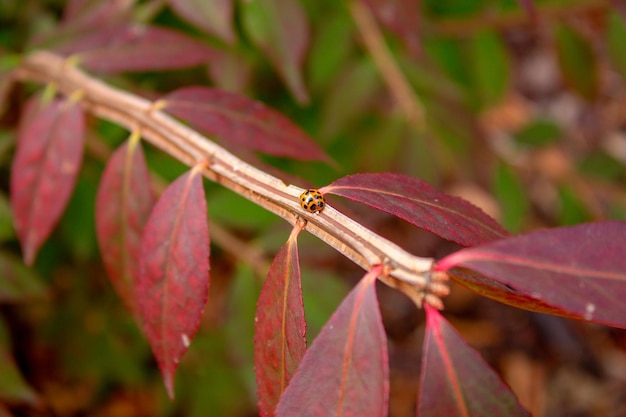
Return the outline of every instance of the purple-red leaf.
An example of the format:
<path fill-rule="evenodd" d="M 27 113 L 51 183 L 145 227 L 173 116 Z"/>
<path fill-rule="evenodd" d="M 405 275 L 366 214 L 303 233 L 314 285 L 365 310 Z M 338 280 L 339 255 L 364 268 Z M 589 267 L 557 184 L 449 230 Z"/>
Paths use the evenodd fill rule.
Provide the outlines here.
<path fill-rule="evenodd" d="M 233 28 L 233 15 L 234 7 L 233 0 L 168 0 L 169 4 L 181 17 L 209 33 L 213 33 L 228 43 L 233 43 L 235 39 Z"/>
<path fill-rule="evenodd" d="M 187 87 L 172 92 L 163 98 L 166 102 L 165 111 L 190 123 L 196 128 L 221 139 L 234 147 L 242 147 L 260 151 L 268 154 L 303 160 L 328 160 L 328 158 L 315 142 L 298 127 L 281 114 L 259 102 L 238 94 L 216 89 L 201 87 Z"/>
<path fill-rule="evenodd" d="M 180 177 L 168 187 L 158 200 L 146 224 L 141 244 L 141 253 L 138 278 L 136 287 L 137 307 L 144 329 L 160 368 L 170 398 L 174 398 L 174 375 L 181 357 L 186 351 L 198 328 L 201 316 L 208 297 L 209 277 L 209 241 L 205 195 L 199 170 L 194 169 Z"/>
<path fill-rule="evenodd" d="M 436 269 L 446 271 L 458 267 L 469 269 L 470 273 L 455 269 L 450 271 L 451 277 L 482 294 L 508 304 L 525 309 L 580 319 L 626 328 L 626 249 L 626 222 L 609 221 L 539 231 L 513 237 L 479 247 L 459 251 L 442 259 Z"/>
<path fill-rule="evenodd" d="M 497 222 L 477 207 L 463 199 L 446 194 L 436 189 L 424 181 L 404 175 L 391 173 L 367 173 L 346 176 L 320 189 L 320 192 L 339 195 L 363 203 L 401 218 L 417 227 L 464 246 L 473 246 L 509 235 Z"/>
<path fill-rule="evenodd" d="M 263 1 L 246 1 L 241 3 L 243 19 L 243 25 L 252 40 L 265 54 L 277 69 L 294 96 L 301 103 L 308 102 L 308 94 L 304 84 L 302 72 L 302 67 L 309 42 L 309 26 L 306 14 L 299 2 L 295 0 L 265 0 Z"/>
<path fill-rule="evenodd" d="M 347 417 L 377 417 L 387 415 L 389 389 L 387 343 L 376 296 L 375 282 L 382 269 L 379 265 L 369 272 L 344 300 L 321 331 L 305 355 L 300 366 L 280 400 L 276 412 L 278 417 L 289 417 L 293 416 L 308 417 L 340 416 Z"/>
<path fill-rule="evenodd" d="M 115 151 L 109 160 L 102 176 L 98 189 L 95 218 L 97 237 L 104 265 L 117 292 L 129 310 L 135 313 L 135 284 L 138 274 L 138 263 L 140 252 L 142 232 L 152 209 L 155 200 L 150 184 L 150 176 L 139 141 L 127 141 Z"/>
<path fill-rule="evenodd" d="M 17 149 L 11 169 L 11 205 L 17 234 L 23 249 L 25 264 L 33 264 L 36 254 L 55 226 L 64 210 L 75 185 L 76 179 L 82 160 L 85 124 L 82 110 L 76 103 L 62 100 L 54 100 L 43 108 L 27 113 L 29 121 L 20 128 L 17 143 Z"/>
<path fill-rule="evenodd" d="M 69 0 L 66 4 L 63 14 L 63 20 L 62 27 L 65 28 L 71 27 L 75 29 L 80 28 L 91 28 L 105 26 L 115 21 L 119 21 L 123 16 L 128 15 L 129 10 L 133 7 L 135 0 L 110 1 L 92 0 Z"/>
<path fill-rule="evenodd" d="M 66 54 L 76 54 L 82 66 L 93 71 L 110 74 L 131 71 L 152 71 L 184 68 L 208 62 L 213 55 L 213 50 L 207 45 L 184 34 L 164 28 L 138 25 L 119 25 L 100 28 L 75 39 L 59 48 L 59 52 Z"/>
<path fill-rule="evenodd" d="M 530 415 L 519 403 L 514 395 L 476 351 L 471 348 L 448 322 L 433 308 L 426 304 L 427 324 L 423 353 L 417 417 L 474 417 L 492 416 L 505 417 L 514 417 Z"/>
<path fill-rule="evenodd" d="M 264 417 L 274 416 L 274 412 L 280 398 L 296 370 L 306 351 L 305 322 L 297 244 L 297 235 L 301 229 L 296 226 L 290 238 L 277 254 L 271 266 L 258 300 L 255 320 L 254 357 L 260 415 Z"/>

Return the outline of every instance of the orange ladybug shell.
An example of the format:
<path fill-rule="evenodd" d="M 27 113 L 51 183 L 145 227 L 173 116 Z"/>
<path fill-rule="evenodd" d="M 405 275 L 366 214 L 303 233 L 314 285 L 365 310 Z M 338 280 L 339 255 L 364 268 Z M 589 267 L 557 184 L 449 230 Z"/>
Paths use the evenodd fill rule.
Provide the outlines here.
<path fill-rule="evenodd" d="M 302 208 L 311 213 L 315 213 L 319 212 L 323 210 L 325 206 L 325 200 L 322 194 L 318 190 L 314 189 L 308 189 L 300 195 L 300 203 Z"/>

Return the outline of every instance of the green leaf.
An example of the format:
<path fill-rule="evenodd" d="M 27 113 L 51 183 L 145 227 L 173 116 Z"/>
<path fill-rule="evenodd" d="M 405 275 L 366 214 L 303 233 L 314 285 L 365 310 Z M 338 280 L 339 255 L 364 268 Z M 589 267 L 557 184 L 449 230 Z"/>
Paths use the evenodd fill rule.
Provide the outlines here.
<path fill-rule="evenodd" d="M 539 119 L 541 120 L 536 120 L 526 125 L 513 135 L 518 143 L 535 147 L 539 147 L 547 145 L 557 141 L 562 137 L 562 133 L 560 127 L 552 121 L 545 119 Z"/>
<path fill-rule="evenodd" d="M 343 14 L 336 14 L 329 17 L 329 19 L 321 22 L 316 36 L 313 42 L 308 66 L 310 82 L 312 90 L 316 90 L 327 87 L 330 82 L 340 73 L 342 68 L 345 68 L 350 57 L 350 52 L 353 48 L 354 40 L 352 35 L 354 30 L 352 22 Z"/>
<path fill-rule="evenodd" d="M 506 229 L 513 233 L 520 232 L 524 224 L 529 204 L 523 185 L 512 170 L 506 165 L 500 164 L 494 172 L 494 191 L 496 196 L 500 203 L 502 211 L 502 217 L 501 222 Z"/>
<path fill-rule="evenodd" d="M 559 218 L 559 224 L 564 225 L 574 225 L 592 220 L 589 213 L 583 202 L 572 188 L 568 186 L 564 186 L 559 189 L 559 194 L 561 206 L 561 210 Z"/>
<path fill-rule="evenodd" d="M 9 402 L 20 402 L 34 404 L 38 401 L 37 396 L 33 389 L 26 383 L 16 365 L 10 352 L 10 340 L 7 328 L 4 322 L 0 319 L 0 402 L 4 401 Z"/>
<path fill-rule="evenodd" d="M 293 95 L 301 103 L 305 103 L 309 100 L 302 74 L 302 66 L 309 41 L 309 32 L 307 16 L 298 1 L 292 0 L 265 0 L 263 1 L 246 1 L 240 2 L 244 29 L 254 44 L 262 50 L 279 72 Z"/>
<path fill-rule="evenodd" d="M 381 86 L 377 71 L 370 60 L 364 59 L 348 67 L 344 71 L 336 80 L 323 104 L 322 113 L 322 123 L 320 137 L 329 138 L 339 133 L 358 117 L 364 115 L 368 106 L 372 104 L 375 95 Z"/>
<path fill-rule="evenodd" d="M 467 70 L 467 65 L 466 58 L 463 53 L 462 45 L 460 41 L 454 38 L 434 37 L 435 38 L 425 39 L 424 44 L 425 51 L 428 55 L 437 65 L 443 72 L 443 74 L 461 86 L 468 88 L 471 84 L 471 80 Z"/>
<path fill-rule="evenodd" d="M 232 192 L 230 190 L 220 189 L 210 194 L 207 207 L 210 219 L 224 226 L 251 229 L 261 229 L 275 222 L 276 218 L 272 213 Z"/>
<path fill-rule="evenodd" d="M 96 256 L 97 250 L 97 241 L 95 233 L 95 204 L 97 187 L 95 181 L 81 175 L 78 179 L 76 186 L 61 220 L 60 227 L 62 238 L 71 249 L 73 255 L 78 259 L 91 259 Z"/>
<path fill-rule="evenodd" d="M 11 254 L 0 251 L 0 301 L 5 302 L 17 302 L 31 299 L 41 297 L 46 295 L 46 289 L 35 272 L 24 265 L 22 260 Z"/>
<path fill-rule="evenodd" d="M 306 335 L 309 346 L 319 332 L 345 297 L 349 294 L 350 289 L 341 277 L 318 270 L 314 272 L 305 268 L 302 272 L 302 279 L 303 295 L 305 310 L 305 315 L 307 322 L 307 330 Z"/>
<path fill-rule="evenodd" d="M 623 176 L 625 171 L 623 166 L 620 162 L 603 152 L 598 151 L 587 154 L 583 158 L 578 164 L 578 169 L 583 173 L 591 177 L 619 182 Z"/>
<path fill-rule="evenodd" d="M 609 56 L 612 61 L 615 68 L 626 81 L 626 24 L 621 16 L 614 12 L 609 18 L 607 24 L 606 40 L 608 53 Z"/>
<path fill-rule="evenodd" d="M 482 107 L 493 107 L 501 101 L 506 93 L 510 80 L 510 66 L 509 58 L 504 43 L 496 32 L 486 30 L 477 33 L 471 40 L 469 44 L 470 67 L 473 81 L 474 91 L 477 99 L 482 103 Z"/>
<path fill-rule="evenodd" d="M 7 197 L 4 193 L 0 193 L 0 243 L 15 238 L 15 230 L 13 224 L 12 214 L 9 201 Z"/>
<path fill-rule="evenodd" d="M 261 278 L 256 276 L 247 265 L 239 264 L 228 292 L 228 309 L 229 315 L 224 327 L 226 341 L 228 345 L 229 355 L 238 365 L 235 371 L 249 392 L 256 393 L 256 381 L 254 371 L 254 348 L 253 341 L 255 329 L 255 321 L 256 305 L 262 286 Z"/>
<path fill-rule="evenodd" d="M 556 27 L 555 36 L 557 55 L 563 78 L 566 83 L 583 98 L 587 100 L 592 100 L 597 96 L 599 88 L 599 79 L 597 62 L 591 46 L 587 40 L 578 32 L 571 27 L 564 24 L 561 24 Z"/>

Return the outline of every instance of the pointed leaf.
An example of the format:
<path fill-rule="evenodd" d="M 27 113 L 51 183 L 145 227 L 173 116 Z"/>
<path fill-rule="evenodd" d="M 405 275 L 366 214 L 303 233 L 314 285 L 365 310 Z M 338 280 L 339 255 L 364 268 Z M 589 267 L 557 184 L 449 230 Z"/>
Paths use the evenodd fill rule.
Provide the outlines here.
<path fill-rule="evenodd" d="M 142 320 L 144 329 L 160 368 L 170 398 L 174 397 L 174 375 L 181 357 L 186 352 L 193 337 L 197 331 L 202 313 L 207 300 L 209 281 L 209 244 L 206 203 L 201 176 L 198 170 L 192 170 L 179 178 L 169 186 L 161 196 L 148 219 L 142 239 L 139 276 L 136 287 L 137 304 L 138 312 Z"/>
<path fill-rule="evenodd" d="M 34 271 L 24 266 L 21 260 L 6 252 L 0 252 L 0 302 L 17 302 L 44 296 L 47 293 L 45 288 Z"/>
<path fill-rule="evenodd" d="M 452 417 L 478 417 L 486 416 L 513 417 L 530 415 L 519 403 L 514 395 L 476 351 L 471 348 L 448 322 L 433 308 L 426 304 L 427 326 L 424 344 L 417 417 L 437 417 L 441 416 Z"/>
<path fill-rule="evenodd" d="M 184 68 L 208 62 L 213 57 L 213 51 L 209 46 L 182 33 L 164 28 L 139 25 L 135 24 L 104 27 L 80 37 L 76 38 L 59 48 L 59 52 L 66 54 L 76 54 L 81 65 L 89 70 L 110 74 L 131 71 L 152 71 Z"/>
<path fill-rule="evenodd" d="M 301 364 L 278 404 L 276 415 L 280 417 L 300 416 L 305 417 L 341 416 L 346 417 L 377 417 L 387 415 L 389 389 L 387 343 L 376 296 L 375 283 L 382 267 L 374 267 L 361 281 L 344 300 L 321 331 L 304 357 Z"/>
<path fill-rule="evenodd" d="M 31 117 L 30 121 L 19 133 L 17 149 L 11 169 L 11 202 L 16 230 L 23 249 L 25 263 L 29 265 L 33 263 L 37 252 L 56 224 L 66 206 L 75 184 L 78 171 L 82 161 L 85 123 L 83 112 L 76 103 L 59 100 L 55 100 Z"/>
<path fill-rule="evenodd" d="M 468 65 L 472 78 L 474 91 L 477 99 L 485 108 L 497 106 L 505 98 L 510 81 L 511 66 L 510 59 L 507 53 L 507 47 L 499 34 L 492 30 L 481 30 L 472 36 L 468 46 Z"/>
<path fill-rule="evenodd" d="M 74 28 L 86 28 L 106 25 L 115 20 L 119 20 L 121 16 L 125 15 L 135 2 L 135 0 L 109 1 L 92 0 L 69 0 L 67 3 L 63 12 L 63 20 L 62 27 L 70 26 Z"/>
<path fill-rule="evenodd" d="M 320 189 L 320 192 L 340 195 L 368 205 L 396 216 L 412 224 L 417 227 L 464 246 L 472 246 L 503 237 L 508 234 L 498 223 L 479 208 L 460 198 L 443 193 L 421 180 L 401 174 L 387 173 L 376 174 L 369 173 L 346 176 Z"/>
<path fill-rule="evenodd" d="M 244 147 L 277 156 L 283 156 L 303 160 L 328 160 L 328 158 L 318 145 L 298 127 L 281 114 L 259 102 L 238 94 L 216 89 L 201 87 L 187 87 L 175 91 L 164 97 L 166 104 L 165 111 L 190 123 L 195 127 L 219 138 L 235 147 Z"/>
<path fill-rule="evenodd" d="M 607 52 L 615 70 L 621 75 L 622 80 L 626 79 L 626 46 L 623 41 L 626 37 L 626 23 L 623 17 L 613 12 L 608 18 L 606 33 L 606 44 Z"/>
<path fill-rule="evenodd" d="M 294 229 L 290 238 L 277 254 L 270 268 L 258 301 L 255 322 L 255 369 L 260 416 L 274 416 L 274 411 L 281 395 L 290 381 L 305 353 L 306 347 L 304 310 L 296 235 L 302 229 Z"/>
<path fill-rule="evenodd" d="M 143 229 L 153 207 L 155 200 L 150 184 L 150 176 L 140 143 L 136 141 L 126 142 L 115 151 L 107 163 L 100 182 L 97 195 L 95 219 L 97 236 L 102 258 L 108 274 L 118 294 L 130 311 L 135 312 L 135 284 L 138 274 L 138 263 Z"/>
<path fill-rule="evenodd" d="M 450 271 L 453 278 L 483 295 L 520 308 L 569 317 L 626 328 L 626 256 L 626 222 L 608 221 L 539 231 L 502 240 L 475 248 L 462 250 L 444 258 L 437 264 L 437 269 L 445 271 L 455 267 L 468 268 L 470 273 L 455 269 Z"/>
<path fill-rule="evenodd" d="M 63 19 L 61 23 L 52 28 L 52 30 L 36 34 L 30 42 L 31 49 L 51 49 L 73 41 L 84 36 L 86 31 L 93 32 L 102 28 L 120 24 L 131 16 L 131 10 L 136 0 L 107 1 L 95 0 L 82 0 L 74 1 L 70 0 L 67 3 L 63 12 Z"/>
<path fill-rule="evenodd" d="M 589 100 L 593 100 L 598 94 L 600 86 L 598 64 L 591 45 L 581 34 L 571 27 L 564 24 L 559 24 L 555 30 L 555 39 L 557 55 L 562 74 L 565 82 L 583 98 Z"/>
<path fill-rule="evenodd" d="M 228 43 L 233 43 L 235 40 L 235 35 L 233 29 L 233 20 L 234 4 L 233 0 L 167 0 L 174 11 L 186 20 L 209 33 L 215 34 Z"/>
<path fill-rule="evenodd" d="M 308 95 L 304 83 L 302 72 L 302 67 L 309 41 L 309 30 L 307 16 L 299 2 L 292 0 L 267 0 L 263 1 L 246 1 L 241 3 L 244 28 L 252 40 L 265 54 L 277 69 L 294 96 L 301 103 L 308 102 Z"/>
<path fill-rule="evenodd" d="M 3 402 L 23 402 L 31 404 L 36 404 L 38 400 L 37 396 L 33 389 L 26 382 L 20 372 L 11 354 L 10 347 L 10 340 L 7 327 L 4 322 L 0 319 L 0 404 Z"/>

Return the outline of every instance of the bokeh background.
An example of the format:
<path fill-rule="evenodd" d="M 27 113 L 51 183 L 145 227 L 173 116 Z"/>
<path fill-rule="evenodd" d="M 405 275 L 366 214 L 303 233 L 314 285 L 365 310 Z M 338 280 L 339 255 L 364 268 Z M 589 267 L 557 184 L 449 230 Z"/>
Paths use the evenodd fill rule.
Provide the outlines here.
<path fill-rule="evenodd" d="M 106 77 L 106 81 L 140 94 L 155 96 L 187 85 L 209 85 L 237 92 L 269 104 L 303 128 L 337 162 L 332 165 L 246 153 L 242 157 L 274 170 L 289 182 L 320 187 L 354 172 L 398 172 L 421 178 L 447 192 L 464 197 L 484 209 L 513 233 L 606 219 L 626 219 L 626 4 L 618 0 L 386 0 L 351 1 L 301 0 L 235 1 L 233 19 L 218 22 L 209 30 L 173 8 L 173 1 L 1 0 L 0 5 L 0 83 L 24 53 L 35 48 L 53 47 L 67 21 L 67 8 L 85 12 L 109 2 L 131 21 L 175 28 L 212 46 L 221 55 L 207 65 L 176 71 L 125 74 Z M 206 182 L 212 238 L 212 276 L 210 300 L 199 332 L 178 372 L 175 403 L 168 401 L 148 345 L 113 290 L 102 267 L 94 231 L 94 208 L 98 182 L 109 152 L 125 140 L 129 132 L 107 122 L 91 118 L 85 159 L 74 195 L 61 222 L 30 270 L 23 266 L 8 203 L 8 175 L 15 146 L 16 128 L 24 101 L 39 87 L 22 85 L 0 89 L 0 267 L 0 416 L 256 416 L 252 345 L 254 308 L 268 263 L 290 233 L 288 224 L 220 186 Z M 626 332 L 518 310 L 479 297 L 452 283 L 452 294 L 446 301 L 446 316 L 501 374 L 534 416 L 626 416 Z M 381 285 L 379 296 L 389 339 L 392 386 L 390 416 L 414 416 L 424 316 L 405 297 Z M 309 342 L 363 272 L 316 239 L 305 235 L 300 240 Z M 332 199 L 356 218 L 417 255 L 440 257 L 459 248 L 384 214 Z M 157 189 L 184 172 L 186 167 L 146 145 L 148 160 Z M 283 79 L 285 61 L 274 59 L 280 48 L 290 48 L 289 33 L 304 33 L 302 59 L 296 61 L 297 82 Z M 259 41 L 258 27 L 272 28 L 269 45 Z"/>

